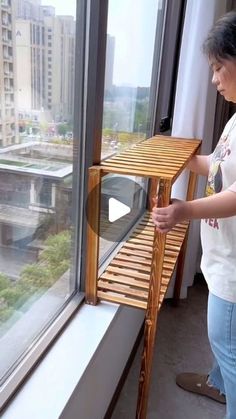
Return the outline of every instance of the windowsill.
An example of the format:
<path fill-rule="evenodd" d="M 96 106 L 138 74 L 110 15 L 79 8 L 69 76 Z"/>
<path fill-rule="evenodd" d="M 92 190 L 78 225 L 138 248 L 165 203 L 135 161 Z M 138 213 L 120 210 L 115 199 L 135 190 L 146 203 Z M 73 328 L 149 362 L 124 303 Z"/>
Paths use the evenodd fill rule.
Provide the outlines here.
<path fill-rule="evenodd" d="M 19 419 L 20 416 L 26 419 L 54 419 L 59 417 L 69 400 L 79 382 L 118 311 L 119 306 L 114 304 L 101 303 L 95 307 L 84 304 L 68 325 L 49 351 L 12 400 L 4 412 L 1 417 L 5 419 Z"/>

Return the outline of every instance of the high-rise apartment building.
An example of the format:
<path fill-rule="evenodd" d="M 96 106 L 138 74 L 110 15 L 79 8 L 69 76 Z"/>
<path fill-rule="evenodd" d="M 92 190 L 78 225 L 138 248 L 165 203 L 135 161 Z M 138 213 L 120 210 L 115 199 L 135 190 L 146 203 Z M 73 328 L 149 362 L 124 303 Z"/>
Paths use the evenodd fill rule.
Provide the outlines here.
<path fill-rule="evenodd" d="M 45 51 L 46 55 L 45 62 L 46 67 L 45 71 L 46 79 L 46 93 L 47 109 L 50 109 L 54 120 L 57 122 L 66 120 L 71 122 L 73 115 L 74 87 L 74 69 L 75 47 L 75 22 L 73 17 L 69 16 L 55 16 L 55 13 L 51 7 L 44 6 L 43 8 L 45 31 Z"/>
<path fill-rule="evenodd" d="M 19 18 L 26 20 L 30 20 L 39 21 L 41 18 L 41 11 L 40 7 L 41 3 L 41 0 L 14 0 L 16 3 L 16 16 Z"/>
<path fill-rule="evenodd" d="M 50 6 L 41 6 L 41 0 L 16 0 L 17 8 L 16 31 L 17 67 L 18 101 L 20 114 L 24 116 L 33 112 L 46 116 L 48 121 L 54 120 L 55 122 L 72 120 L 73 112 L 74 88 L 74 68 L 75 46 L 75 25 L 74 18 L 70 16 L 56 16 L 54 7 Z"/>
<path fill-rule="evenodd" d="M 115 44 L 115 37 L 108 34 L 107 35 L 106 55 L 106 59 L 105 78 L 105 91 L 107 91 L 111 89 L 113 85 L 113 74 L 114 64 Z"/>
<path fill-rule="evenodd" d="M 16 85 L 15 68 L 15 37 L 14 14 L 12 0 L 2 0 L 0 4 L 0 90 L 1 94 L 0 97 L 0 147 L 4 147 L 18 142 L 18 134 L 16 105 L 15 94 Z"/>
<path fill-rule="evenodd" d="M 63 106 L 63 114 L 66 120 L 72 119 L 73 114 L 74 96 L 74 75 L 75 43 L 75 23 L 73 17 L 67 16 L 59 16 L 58 18 L 61 24 L 61 68 L 62 72 L 61 85 L 61 99 Z"/>
<path fill-rule="evenodd" d="M 20 113 L 25 111 L 34 110 L 40 110 L 46 106 L 45 97 L 45 41 L 44 26 L 42 22 L 38 21 L 20 19 L 16 19 L 16 53 L 17 75 L 18 104 Z"/>

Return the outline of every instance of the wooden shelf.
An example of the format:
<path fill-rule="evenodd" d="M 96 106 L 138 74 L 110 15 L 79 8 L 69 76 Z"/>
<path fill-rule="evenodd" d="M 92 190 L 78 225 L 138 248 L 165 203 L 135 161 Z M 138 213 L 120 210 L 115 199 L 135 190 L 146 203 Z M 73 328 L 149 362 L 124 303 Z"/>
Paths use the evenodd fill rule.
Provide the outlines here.
<path fill-rule="evenodd" d="M 102 161 L 100 167 L 103 174 L 110 173 L 135 175 L 144 177 L 155 178 L 162 178 L 168 180 L 172 183 L 176 180 L 179 175 L 200 146 L 200 140 L 188 140 L 162 136 L 156 136 L 152 138 L 141 142 L 129 149 L 104 161 Z"/>
<path fill-rule="evenodd" d="M 154 227 L 150 217 L 150 213 L 146 213 L 128 240 L 122 247 L 106 269 L 98 279 L 97 290 L 97 297 L 103 300 L 140 308 L 147 310 L 149 285 L 151 268 L 154 234 Z M 188 223 L 180 223 L 172 231 L 167 234 L 163 265 L 159 303 L 159 309 L 164 298 L 178 258 L 179 252 L 183 243 L 188 227 Z"/>
<path fill-rule="evenodd" d="M 188 231 L 188 223 L 186 222 L 177 225 L 167 234 L 158 233 L 154 227 L 148 211 L 128 239 L 121 248 L 102 274 L 98 278 L 99 236 L 101 185 L 102 176 L 112 173 L 119 175 L 129 175 L 150 178 L 149 201 L 149 209 L 153 206 L 152 198 L 158 197 L 158 206 L 163 207 L 169 204 L 171 196 L 171 189 L 175 181 L 187 165 L 191 158 L 199 152 L 201 140 L 191 140 L 162 136 L 156 136 L 150 139 L 143 141 L 129 149 L 104 161 L 98 166 L 94 166 L 89 169 L 88 186 L 89 197 L 88 212 L 87 248 L 86 301 L 90 304 L 97 304 L 99 299 L 146 310 L 144 334 L 144 346 L 141 364 L 136 419 L 146 419 L 148 393 L 150 382 L 152 360 L 158 314 L 175 268 L 176 266 L 176 277 L 174 289 L 174 299 L 178 300 L 180 294 Z M 196 176 L 192 172 L 189 177 L 186 199 L 189 200 L 193 199 L 196 180 Z"/>

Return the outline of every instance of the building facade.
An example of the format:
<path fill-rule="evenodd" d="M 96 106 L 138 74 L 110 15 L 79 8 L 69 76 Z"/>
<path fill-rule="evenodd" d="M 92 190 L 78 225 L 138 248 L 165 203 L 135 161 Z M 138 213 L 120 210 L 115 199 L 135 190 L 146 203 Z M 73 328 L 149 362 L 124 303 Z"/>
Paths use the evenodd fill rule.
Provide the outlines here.
<path fill-rule="evenodd" d="M 69 16 L 55 16 L 55 7 L 49 6 L 42 6 L 40 0 L 17 0 L 16 23 L 17 78 L 19 111 L 21 119 L 26 119 L 30 117 L 41 122 L 45 120 L 49 122 L 53 121 L 57 122 L 66 121 L 71 122 L 73 117 L 74 83 L 75 32 L 75 22 L 73 17 Z"/>
<path fill-rule="evenodd" d="M 2 0 L 0 6 L 0 85 L 0 89 L 1 93 L 0 98 L 0 147 L 5 147 L 14 144 L 18 142 L 18 133 L 16 101 L 15 91 L 16 89 L 16 78 L 15 67 L 16 63 L 15 58 L 15 36 L 14 13 L 12 0 Z"/>

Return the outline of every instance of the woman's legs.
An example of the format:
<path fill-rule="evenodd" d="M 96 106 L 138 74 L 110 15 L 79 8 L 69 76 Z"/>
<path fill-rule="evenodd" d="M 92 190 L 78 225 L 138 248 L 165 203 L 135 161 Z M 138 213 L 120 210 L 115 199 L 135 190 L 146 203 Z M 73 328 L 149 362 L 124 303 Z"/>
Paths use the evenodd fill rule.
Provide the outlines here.
<path fill-rule="evenodd" d="M 213 366 L 209 374 L 208 379 L 208 384 L 211 385 L 216 388 L 220 391 L 220 393 L 225 395 L 225 390 L 224 383 L 220 369 L 219 365 L 216 359 L 214 357 L 214 361 Z"/>
<path fill-rule="evenodd" d="M 216 364 L 211 372 L 209 376 L 209 381 L 212 385 L 217 387 L 222 392 L 226 394 L 227 410 L 227 419 L 236 419 L 236 304 L 224 300 L 209 293 L 208 306 L 208 335 L 212 350 L 216 360 Z"/>

